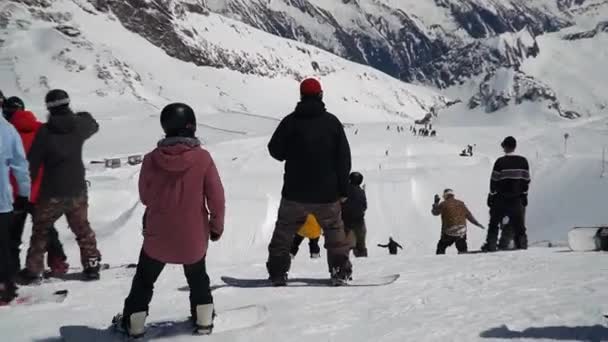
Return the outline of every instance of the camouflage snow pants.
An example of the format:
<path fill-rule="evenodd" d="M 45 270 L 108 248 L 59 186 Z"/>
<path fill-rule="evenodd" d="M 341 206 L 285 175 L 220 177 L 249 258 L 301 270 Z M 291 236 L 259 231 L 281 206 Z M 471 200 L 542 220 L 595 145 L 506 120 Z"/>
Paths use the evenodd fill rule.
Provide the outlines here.
<path fill-rule="evenodd" d="M 327 260 L 330 272 L 334 268 L 340 268 L 349 272 L 352 268 L 349 258 L 351 245 L 347 240 L 341 215 L 341 203 L 315 204 L 300 203 L 283 199 L 279 209 L 278 217 L 272 239 L 269 245 L 269 254 L 267 268 L 270 276 L 279 276 L 288 273 L 291 265 L 290 252 L 294 237 L 299 229 L 305 222 L 308 214 L 313 214 L 317 219 L 324 232 L 325 247 L 327 251 Z"/>
<path fill-rule="evenodd" d="M 26 266 L 29 271 L 35 274 L 39 274 L 43 272 L 44 268 L 44 256 L 47 250 L 48 238 L 49 230 L 61 216 L 65 215 L 70 228 L 75 235 L 80 249 L 81 262 L 84 268 L 95 267 L 98 263 L 101 257 L 100 253 L 97 248 L 97 243 L 95 234 L 90 225 L 88 218 L 88 199 L 86 195 L 70 198 L 55 198 L 40 200 L 36 206 L 31 238 L 30 245 L 27 255 Z"/>

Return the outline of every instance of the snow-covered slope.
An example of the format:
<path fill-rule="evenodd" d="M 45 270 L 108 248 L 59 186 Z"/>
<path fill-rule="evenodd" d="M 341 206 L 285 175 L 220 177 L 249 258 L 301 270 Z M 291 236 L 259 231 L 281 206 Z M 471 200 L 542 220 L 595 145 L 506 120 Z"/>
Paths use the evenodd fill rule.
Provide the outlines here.
<path fill-rule="evenodd" d="M 144 118 L 169 99 L 191 102 L 201 114 L 223 112 L 241 112 L 278 118 L 290 111 L 298 98 L 298 81 L 307 76 L 318 76 L 325 85 L 329 108 L 345 121 L 374 121 L 397 120 L 401 117 L 423 117 L 433 106 L 442 106 L 446 100 L 434 91 L 406 84 L 371 68 L 350 62 L 313 47 L 277 37 L 215 14 L 205 15 L 190 12 L 174 19 L 175 28 L 179 41 L 167 38 L 168 43 L 181 45 L 166 47 L 149 36 L 143 37 L 126 29 L 113 13 L 99 12 L 87 1 L 50 1 L 47 6 L 30 6 L 17 2 L 3 2 L 0 8 L 4 20 L 2 27 L 2 56 L 0 60 L 1 86 L 5 93 L 20 93 L 32 108 L 39 109 L 44 93 L 51 87 L 62 87 L 71 92 L 75 101 L 105 110 L 100 114 L 103 119 L 132 121 L 135 117 Z M 166 55 L 174 48 L 181 53 L 188 48 L 193 64 Z"/>

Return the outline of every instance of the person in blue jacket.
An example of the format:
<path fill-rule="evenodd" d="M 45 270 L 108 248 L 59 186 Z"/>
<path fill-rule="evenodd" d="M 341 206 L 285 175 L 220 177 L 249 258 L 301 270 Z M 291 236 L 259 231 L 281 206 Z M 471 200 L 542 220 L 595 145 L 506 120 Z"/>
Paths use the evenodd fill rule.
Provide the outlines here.
<path fill-rule="evenodd" d="M 21 138 L 15 129 L 4 117 L 0 115 L 0 305 L 10 303 L 17 295 L 15 282 L 15 277 L 18 271 L 18 266 L 14 264 L 10 249 L 10 229 L 13 212 L 24 211 L 29 201 L 31 185 L 28 162 L 26 158 Z M 16 177 L 18 187 L 16 200 L 13 200 L 13 193 L 9 175 L 11 173 Z"/>

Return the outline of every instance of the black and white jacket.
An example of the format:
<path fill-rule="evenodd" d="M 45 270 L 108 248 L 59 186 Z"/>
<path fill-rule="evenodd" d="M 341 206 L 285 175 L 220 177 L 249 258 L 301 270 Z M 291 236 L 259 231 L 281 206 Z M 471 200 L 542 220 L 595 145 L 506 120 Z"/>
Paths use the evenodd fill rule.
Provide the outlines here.
<path fill-rule="evenodd" d="M 530 171 L 529 164 L 526 158 L 522 156 L 511 154 L 506 154 L 505 156 L 501 157 L 495 162 L 492 173 L 490 185 L 490 195 L 497 195 L 501 198 L 509 199 L 527 196 L 530 180 Z"/>

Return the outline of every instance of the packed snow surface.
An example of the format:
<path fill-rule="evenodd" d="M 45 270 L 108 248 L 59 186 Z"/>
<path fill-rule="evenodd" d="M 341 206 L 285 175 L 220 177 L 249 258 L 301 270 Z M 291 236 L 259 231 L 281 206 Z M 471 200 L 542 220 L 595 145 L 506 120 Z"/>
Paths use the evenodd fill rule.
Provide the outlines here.
<path fill-rule="evenodd" d="M 280 196 L 282 166 L 268 157 L 265 146 L 269 136 L 260 132 L 259 137 L 242 139 L 236 134 L 228 141 L 206 144 L 217 161 L 226 188 L 228 212 L 226 232 L 221 242 L 213 244 L 208 255 L 208 262 L 216 303 L 220 309 L 253 304 L 265 305 L 270 313 L 265 325 L 250 330 L 219 334 L 207 339 L 214 341 L 308 341 L 312 339 L 323 341 L 466 341 L 507 338 L 581 340 L 608 340 L 608 329 L 603 326 L 602 314 L 607 302 L 604 254 L 568 252 L 566 248 L 532 248 L 528 251 L 465 255 L 433 256 L 440 230 L 440 221 L 429 214 L 433 195 L 451 186 L 483 223 L 488 217 L 485 200 L 492 163 L 498 154 L 498 137 L 518 132 L 523 153 L 530 158 L 533 174 L 528 220 L 531 241 L 565 241 L 570 226 L 607 223 L 608 217 L 601 200 L 608 186 L 601 174 L 601 156 L 583 152 L 589 146 L 574 139 L 567 155 L 560 152 L 561 142 L 554 131 L 508 126 L 498 128 L 452 127 L 440 129 L 438 139 L 413 137 L 409 132 L 397 133 L 394 123 L 388 132 L 385 124 L 356 124 L 347 131 L 353 148 L 354 169 L 363 171 L 370 205 L 367 217 L 370 258 L 354 261 L 354 277 L 400 273 L 401 277 L 394 285 L 370 288 L 317 288 L 243 289 L 222 287 L 221 276 L 265 278 L 266 247 L 272 231 Z M 0 308 L 0 329 L 9 341 L 46 341 L 58 339 L 60 328 L 85 325 L 93 329 L 105 329 L 116 312 L 120 311 L 130 285 L 133 270 L 118 269 L 103 272 L 101 281 L 92 283 L 61 282 L 21 288 L 24 295 L 66 288 L 72 291 L 64 303 Z M 104 261 L 113 265 L 136 262 L 142 238 L 140 222 L 142 211 L 137 196 L 138 167 L 127 167 L 116 170 L 90 170 L 91 221 L 97 232 Z M 188 293 L 178 290 L 186 285 L 180 267 L 169 266 L 157 284 L 148 321 L 185 319 L 188 314 Z M 292 270 L 291 277 L 327 277 L 327 267 L 324 261 L 308 259 L 307 245 L 303 244 Z M 406 250 L 398 256 L 389 256 L 375 244 L 387 242 L 389 235 L 402 243 Z M 77 266 L 78 250 L 63 222 L 59 225 L 72 265 Z M 469 227 L 469 243 L 472 249 L 479 248 L 485 235 L 484 231 Z M 594 140 L 592 125 L 583 123 L 578 127 L 567 127 L 574 137 L 583 134 Z M 457 155 L 464 143 L 477 143 L 475 157 L 465 159 Z M 180 336 L 169 340 L 197 340 L 201 337 Z M 97 140 L 89 146 L 103 149 L 104 142 Z M 250 119 L 265 128 L 267 119 Z M 158 136 L 158 130 L 149 130 L 145 135 Z"/>

